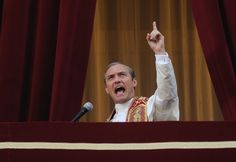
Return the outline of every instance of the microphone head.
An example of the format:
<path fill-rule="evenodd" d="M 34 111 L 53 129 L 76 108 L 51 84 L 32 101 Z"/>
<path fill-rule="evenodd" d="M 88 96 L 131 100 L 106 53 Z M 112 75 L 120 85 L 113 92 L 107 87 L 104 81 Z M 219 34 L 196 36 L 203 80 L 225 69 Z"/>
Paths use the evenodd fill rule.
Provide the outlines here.
<path fill-rule="evenodd" d="M 91 102 L 87 102 L 82 106 L 89 111 L 91 111 L 93 108 L 93 104 Z"/>

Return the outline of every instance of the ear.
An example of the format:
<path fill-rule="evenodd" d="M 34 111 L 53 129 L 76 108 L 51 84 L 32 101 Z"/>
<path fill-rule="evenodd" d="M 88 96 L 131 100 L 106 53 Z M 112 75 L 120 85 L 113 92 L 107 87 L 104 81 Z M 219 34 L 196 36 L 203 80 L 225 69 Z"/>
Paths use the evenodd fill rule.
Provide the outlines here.
<path fill-rule="evenodd" d="M 136 79 L 133 79 L 133 84 L 135 88 L 137 85 L 138 84 Z"/>
<path fill-rule="evenodd" d="M 105 90 L 108 95 L 109 93 L 107 86 L 106 88 L 105 86 Z"/>

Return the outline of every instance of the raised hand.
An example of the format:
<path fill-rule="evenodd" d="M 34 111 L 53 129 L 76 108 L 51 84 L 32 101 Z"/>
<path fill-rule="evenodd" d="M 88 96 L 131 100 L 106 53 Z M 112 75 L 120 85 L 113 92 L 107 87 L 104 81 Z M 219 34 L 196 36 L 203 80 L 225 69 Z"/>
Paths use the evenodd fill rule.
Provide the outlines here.
<path fill-rule="evenodd" d="M 151 33 L 147 33 L 147 34 L 146 38 L 149 45 L 156 55 L 157 54 L 163 54 L 165 52 L 164 41 L 164 36 L 158 31 L 155 20 L 153 23 L 153 29 Z"/>

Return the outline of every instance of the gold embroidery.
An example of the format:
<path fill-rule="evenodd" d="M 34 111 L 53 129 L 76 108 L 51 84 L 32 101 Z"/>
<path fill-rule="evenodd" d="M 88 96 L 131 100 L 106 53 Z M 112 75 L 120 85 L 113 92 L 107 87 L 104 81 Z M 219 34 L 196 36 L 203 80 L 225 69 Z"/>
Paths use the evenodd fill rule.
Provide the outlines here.
<path fill-rule="evenodd" d="M 128 122 L 143 122 L 148 121 L 147 114 L 147 104 L 148 98 L 146 97 L 136 97 L 132 103 L 132 104 L 129 109 L 128 112 L 126 120 Z M 115 113 L 115 109 L 114 108 L 110 116 L 107 120 L 109 122 L 111 121 Z"/>
<path fill-rule="evenodd" d="M 141 122 L 148 121 L 147 114 L 147 108 L 146 106 L 148 98 L 144 97 L 138 97 L 140 98 L 135 98 L 130 108 L 129 108 L 126 121 L 131 122 Z"/>

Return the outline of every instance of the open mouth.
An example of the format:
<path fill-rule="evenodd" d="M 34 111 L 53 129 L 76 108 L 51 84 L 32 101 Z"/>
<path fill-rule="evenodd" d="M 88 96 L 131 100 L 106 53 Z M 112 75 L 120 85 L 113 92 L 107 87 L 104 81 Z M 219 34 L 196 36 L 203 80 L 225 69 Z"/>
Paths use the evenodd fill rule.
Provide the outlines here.
<path fill-rule="evenodd" d="M 115 94 L 123 94 L 125 92 L 125 88 L 123 86 L 119 86 L 115 88 Z"/>

